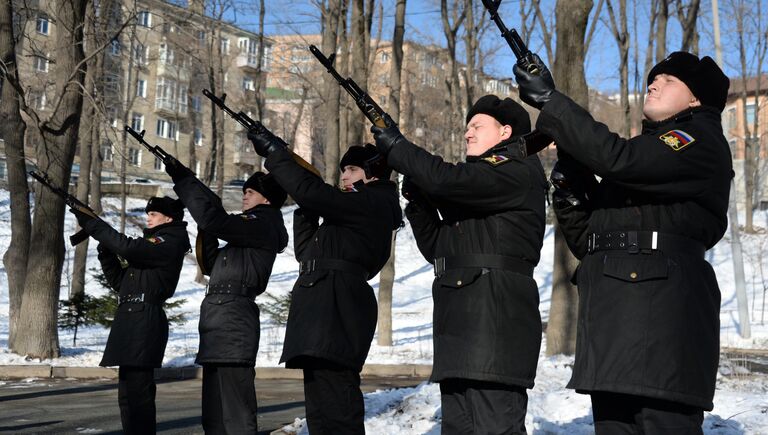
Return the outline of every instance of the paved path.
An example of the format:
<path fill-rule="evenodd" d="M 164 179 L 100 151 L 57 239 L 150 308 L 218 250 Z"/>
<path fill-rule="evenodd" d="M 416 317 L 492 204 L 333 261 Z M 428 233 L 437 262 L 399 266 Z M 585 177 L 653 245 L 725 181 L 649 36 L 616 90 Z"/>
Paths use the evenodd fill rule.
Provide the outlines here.
<path fill-rule="evenodd" d="M 0 381 L 0 433 L 86 433 L 121 434 L 116 384 L 115 380 L 78 380 L 74 379 L 40 378 L 32 380 L 12 380 Z M 159 381 L 157 391 L 157 410 L 158 432 L 165 434 L 203 434 L 200 419 L 201 379 L 174 380 Z M 258 379 L 256 383 L 259 408 L 259 434 L 266 434 L 304 416 L 304 402 L 302 381 L 295 379 Z M 423 379 L 405 378 L 363 378 L 363 392 L 381 389 L 418 385 Z"/>

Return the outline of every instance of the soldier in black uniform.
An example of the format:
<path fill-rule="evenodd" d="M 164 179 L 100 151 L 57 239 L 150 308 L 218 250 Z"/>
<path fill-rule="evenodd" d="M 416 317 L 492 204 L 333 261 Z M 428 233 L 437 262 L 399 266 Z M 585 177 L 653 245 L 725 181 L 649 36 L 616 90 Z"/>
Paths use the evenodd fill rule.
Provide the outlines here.
<path fill-rule="evenodd" d="M 558 166 L 571 190 L 558 196 L 575 200 L 555 201 L 557 215 L 570 246 L 581 261 L 577 276 L 580 295 L 575 367 L 568 387 L 591 395 L 596 433 L 700 434 L 704 410 L 711 410 L 719 355 L 719 316 L 720 293 L 713 269 L 704 258 L 705 250 L 712 248 L 726 231 L 730 181 L 733 175 L 731 155 L 720 125 L 730 81 L 711 58 L 677 51 L 655 66 L 649 74 L 642 135 L 627 139 L 619 137 L 566 96 L 556 91 L 550 74 L 538 59 L 543 74 L 534 76 L 518 66 L 514 67 L 523 100 L 542 111 L 537 122 L 538 129 L 554 139 L 563 158 Z M 602 178 L 598 184 L 593 174 Z"/>
<path fill-rule="evenodd" d="M 265 166 L 300 207 L 294 214 L 294 232 L 295 254 L 300 264 L 299 277 L 293 289 L 281 363 L 285 361 L 287 367 L 304 369 L 304 388 L 308 429 L 313 435 L 332 434 L 364 434 L 364 407 L 359 375 L 368 353 L 377 322 L 377 304 L 373 290 L 367 282 L 379 272 L 389 258 L 393 231 L 403 222 L 396 186 L 389 178 L 390 172 L 373 145 L 351 146 L 340 161 L 342 189 L 327 184 L 295 162 L 283 141 L 270 133 L 257 134 L 252 132 L 249 136 L 257 153 L 266 158 Z"/>
<path fill-rule="evenodd" d="M 385 116 L 388 128 L 371 127 L 378 149 L 387 156 L 388 165 L 406 176 L 402 194 L 410 201 L 405 211 L 413 229 L 419 249 L 436 270 L 433 286 L 434 310 L 434 365 L 430 381 L 441 383 L 442 433 L 449 434 L 493 433 L 525 433 L 525 417 L 527 406 L 527 389 L 533 387 L 541 340 L 538 287 L 531 275 L 540 258 L 545 226 L 545 198 L 547 185 L 542 166 L 536 155 L 526 156 L 521 135 L 530 132 L 530 120 L 526 111 L 511 99 L 488 95 L 479 99 L 468 113 L 466 135 L 467 157 L 465 162 L 451 164 L 407 141 L 389 117 Z"/>
<path fill-rule="evenodd" d="M 142 238 L 126 237 L 112 228 L 104 221 L 72 209 L 80 225 L 88 234 L 99 242 L 97 249 L 104 274 L 110 285 L 118 291 L 118 306 L 100 366 L 119 366 L 118 396 L 123 430 L 127 434 L 154 434 L 156 423 L 154 368 L 161 367 L 169 332 L 168 321 L 162 306 L 165 300 L 173 296 L 177 285 L 185 254 L 190 248 L 181 201 L 166 197 L 152 197 L 146 206 L 147 224 Z"/>
<path fill-rule="evenodd" d="M 286 248 L 288 237 L 280 209 L 287 197 L 285 192 L 270 176 L 260 172 L 253 174 L 243 185 L 242 214 L 229 214 L 224 210 L 220 198 L 177 160 L 165 166 L 175 184 L 174 189 L 185 204 L 198 225 L 198 232 L 202 246 L 198 251 L 198 260 L 205 274 L 210 276 L 205 298 L 201 305 L 199 325 L 200 343 L 196 363 L 203 366 L 202 420 L 205 432 L 213 434 L 244 434 L 257 432 L 257 403 L 254 380 L 255 376 L 254 368 L 260 337 L 259 308 L 253 299 L 265 291 L 277 253 Z M 219 248 L 219 239 L 226 241 L 226 246 Z"/>

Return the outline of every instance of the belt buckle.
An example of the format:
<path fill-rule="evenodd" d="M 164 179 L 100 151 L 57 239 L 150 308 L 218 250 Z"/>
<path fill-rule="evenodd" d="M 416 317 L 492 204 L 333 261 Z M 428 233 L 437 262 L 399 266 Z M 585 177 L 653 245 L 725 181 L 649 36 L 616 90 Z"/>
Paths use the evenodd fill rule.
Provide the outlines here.
<path fill-rule="evenodd" d="M 433 265 L 435 277 L 441 277 L 445 270 L 445 257 L 434 258 L 434 265 Z"/>
<path fill-rule="evenodd" d="M 587 246 L 589 255 L 590 254 L 594 252 L 595 252 L 596 237 L 596 233 L 590 233 L 588 236 L 587 241 Z"/>

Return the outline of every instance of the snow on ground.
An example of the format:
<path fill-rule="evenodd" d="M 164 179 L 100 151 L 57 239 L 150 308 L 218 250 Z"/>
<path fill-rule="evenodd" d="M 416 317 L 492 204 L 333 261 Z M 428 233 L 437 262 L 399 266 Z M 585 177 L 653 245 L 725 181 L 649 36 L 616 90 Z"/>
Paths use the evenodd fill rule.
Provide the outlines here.
<path fill-rule="evenodd" d="M 367 362 L 378 364 L 430 364 L 432 357 L 432 268 L 423 258 L 416 247 L 408 222 L 398 234 L 396 250 L 396 280 L 393 292 L 393 347 L 377 346 L 375 337 Z M 766 289 L 768 281 L 768 211 L 754 213 L 754 224 L 762 229 L 758 234 L 741 234 L 752 334 L 748 340 L 740 337 L 729 231 L 718 245 L 707 253 L 707 259 L 715 269 L 722 294 L 721 313 L 721 346 L 726 347 L 768 349 L 768 335 Z M 593 432 L 588 397 L 563 388 L 571 374 L 572 357 L 545 357 L 540 358 L 536 387 L 530 391 L 527 426 L 531 433 L 554 434 L 584 434 Z M 707 434 L 768 433 L 768 376 L 733 367 L 730 361 L 723 361 L 719 378 L 714 410 L 706 415 L 704 427 Z M 417 387 L 375 392 L 366 395 L 366 424 L 369 433 L 403 433 L 438 434 L 440 426 L 439 390 L 436 385 L 424 384 Z M 0 365 L 49 364 L 60 366 L 98 366 L 109 330 L 99 327 L 89 327 L 78 331 L 77 346 L 72 346 L 72 331 L 60 331 L 61 357 L 53 360 L 31 360 L 8 352 L 8 286 L 5 273 L 0 273 Z M 188 320 L 182 325 L 172 326 L 164 361 L 164 366 L 185 366 L 193 364 L 198 344 L 197 320 L 205 286 L 194 282 L 196 267 L 192 254 L 187 257 L 174 298 L 187 299 L 182 309 Z M 299 274 L 291 239 L 285 252 L 278 255 L 266 294 L 281 295 L 288 293 Z M 285 329 L 262 313 L 262 331 L 257 367 L 277 367 Z M 534 274 L 539 286 L 542 321 L 548 319 L 554 239 L 552 227 L 548 227 L 540 262 Z M 10 214 L 8 192 L 0 190 L 0 252 L 5 252 L 10 242 Z M 140 236 L 145 200 L 129 199 L 128 208 L 134 211 L 126 232 L 133 236 Z M 105 219 L 117 228 L 119 222 L 117 198 L 106 198 L 105 203 Z M 67 296 L 73 249 L 68 246 L 61 294 L 63 299 Z M 88 269 L 99 269 L 95 243 L 89 243 Z M 104 291 L 89 274 L 86 290 L 90 295 L 101 295 Z M 286 225 L 291 236 L 293 206 L 282 210 Z M 76 221 L 67 213 L 65 228 L 67 234 L 74 232 Z M 193 242 L 198 228 L 188 214 L 190 238 Z M 268 299 L 263 295 L 256 299 L 262 305 Z M 378 278 L 369 281 L 377 291 Z"/>

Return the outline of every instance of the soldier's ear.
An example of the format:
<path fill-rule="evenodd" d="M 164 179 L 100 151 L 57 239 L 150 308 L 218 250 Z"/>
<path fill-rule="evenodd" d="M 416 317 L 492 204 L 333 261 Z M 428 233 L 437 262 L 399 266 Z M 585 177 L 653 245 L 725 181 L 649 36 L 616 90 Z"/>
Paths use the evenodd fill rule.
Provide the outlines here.
<path fill-rule="evenodd" d="M 701 106 L 701 103 L 699 99 L 694 96 L 693 96 L 689 102 L 689 108 Z"/>
<path fill-rule="evenodd" d="M 509 125 L 503 125 L 502 128 L 502 137 L 503 139 L 507 139 L 511 137 L 512 135 L 513 130 L 511 126 Z"/>

